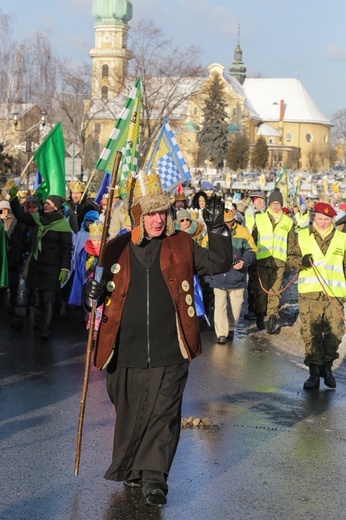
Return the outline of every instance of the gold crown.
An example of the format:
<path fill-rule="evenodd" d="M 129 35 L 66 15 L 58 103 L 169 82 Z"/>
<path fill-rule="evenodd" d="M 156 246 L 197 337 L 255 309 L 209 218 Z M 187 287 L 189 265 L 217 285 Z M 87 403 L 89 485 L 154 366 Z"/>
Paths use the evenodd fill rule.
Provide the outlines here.
<path fill-rule="evenodd" d="M 147 174 L 144 170 L 140 170 L 135 178 L 131 175 L 128 176 L 126 185 L 128 194 L 130 197 L 132 188 L 133 186 L 133 195 L 132 195 L 134 199 L 142 197 L 146 195 L 155 195 L 160 194 L 163 192 L 160 178 L 156 171 L 153 170 Z"/>
<path fill-rule="evenodd" d="M 199 210 L 197 209 L 191 209 L 189 210 L 191 215 L 192 220 L 197 220 L 199 216 Z"/>
<path fill-rule="evenodd" d="M 83 182 L 79 181 L 70 181 L 69 184 L 69 188 L 71 192 L 78 192 L 83 193 L 85 188 L 85 186 Z"/>
<path fill-rule="evenodd" d="M 101 221 L 100 220 L 96 220 L 96 221 L 89 225 L 89 229 L 90 239 L 94 240 L 103 238 L 102 237 L 103 229 L 103 225 Z"/>
<path fill-rule="evenodd" d="M 26 190 L 19 190 L 17 193 L 18 198 L 20 199 L 25 198 L 29 195 L 30 195 L 30 192 Z"/>

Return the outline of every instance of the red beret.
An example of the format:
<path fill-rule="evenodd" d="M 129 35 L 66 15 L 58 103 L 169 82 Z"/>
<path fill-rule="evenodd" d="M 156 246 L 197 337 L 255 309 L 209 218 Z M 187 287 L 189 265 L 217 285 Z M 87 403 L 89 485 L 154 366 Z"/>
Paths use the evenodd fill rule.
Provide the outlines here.
<path fill-rule="evenodd" d="M 332 218 L 336 216 L 337 214 L 333 207 L 329 204 L 321 202 L 319 202 L 315 204 L 313 209 L 315 213 L 320 213 Z"/>
<path fill-rule="evenodd" d="M 282 212 L 286 215 L 291 216 L 291 212 L 289 208 L 285 207 L 282 207 Z"/>

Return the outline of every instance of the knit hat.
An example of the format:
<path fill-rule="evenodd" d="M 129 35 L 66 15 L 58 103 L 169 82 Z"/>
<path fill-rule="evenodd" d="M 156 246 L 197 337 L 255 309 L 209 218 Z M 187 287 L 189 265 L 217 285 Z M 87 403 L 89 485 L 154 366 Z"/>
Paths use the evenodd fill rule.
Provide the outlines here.
<path fill-rule="evenodd" d="M 182 219 L 187 218 L 191 220 L 191 217 L 190 212 L 186 209 L 182 209 L 177 212 L 177 220 L 180 221 Z"/>
<path fill-rule="evenodd" d="M 10 211 L 11 207 L 9 202 L 5 200 L 1 200 L 0 203 L 0 210 L 5 209 L 9 209 Z"/>
<path fill-rule="evenodd" d="M 250 196 L 251 199 L 260 198 L 264 199 L 265 201 L 265 195 L 264 191 L 258 190 L 259 191 L 254 191 Z"/>
<path fill-rule="evenodd" d="M 233 208 L 226 208 L 224 212 L 224 222 L 231 222 L 235 219 L 236 211 L 237 211 L 235 207 L 231 207 Z"/>
<path fill-rule="evenodd" d="M 170 202 L 169 195 L 163 191 L 159 175 L 153 170 L 148 174 L 140 169 L 136 177 L 129 175 L 127 179 L 126 186 L 128 198 L 130 205 L 130 210 L 133 220 L 133 228 L 131 232 L 131 238 L 132 242 L 138 245 L 141 243 L 144 237 L 144 231 L 143 216 L 150 213 L 160 211 L 167 211 L 165 235 L 169 236 L 174 233 L 174 227 L 172 219 L 167 210 L 170 208 Z"/>
<path fill-rule="evenodd" d="M 46 201 L 48 200 L 52 202 L 56 208 L 57 210 L 61 209 L 62 205 L 65 201 L 66 200 L 62 197 L 57 195 L 50 195 L 46 197 Z"/>
<path fill-rule="evenodd" d="M 270 194 L 268 204 L 269 205 L 273 202 L 279 202 L 282 207 L 283 205 L 283 197 L 279 189 L 277 188 L 275 188 L 273 192 Z"/>

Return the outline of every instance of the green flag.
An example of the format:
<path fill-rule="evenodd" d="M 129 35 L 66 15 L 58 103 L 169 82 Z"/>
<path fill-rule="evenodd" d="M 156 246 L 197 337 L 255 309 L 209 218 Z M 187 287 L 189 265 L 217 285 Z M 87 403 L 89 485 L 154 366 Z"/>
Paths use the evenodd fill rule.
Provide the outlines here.
<path fill-rule="evenodd" d="M 124 107 L 102 152 L 94 168 L 111 174 L 112 172 L 115 156 L 117 151 L 121 151 L 126 148 L 131 121 L 133 120 L 133 114 L 137 106 L 138 116 L 139 116 L 140 104 L 140 93 L 141 89 L 140 82 L 140 78 L 137 78 Z M 136 152 L 136 147 L 133 142 L 131 153 L 133 159 Z M 139 117 L 138 117 L 137 121 L 139 126 Z"/>
<path fill-rule="evenodd" d="M 58 195 L 65 198 L 66 194 L 65 165 L 65 146 L 61 122 L 58 122 L 34 153 L 34 160 L 36 164 L 43 181 L 38 187 L 35 194 L 44 201 L 48 195 Z"/>

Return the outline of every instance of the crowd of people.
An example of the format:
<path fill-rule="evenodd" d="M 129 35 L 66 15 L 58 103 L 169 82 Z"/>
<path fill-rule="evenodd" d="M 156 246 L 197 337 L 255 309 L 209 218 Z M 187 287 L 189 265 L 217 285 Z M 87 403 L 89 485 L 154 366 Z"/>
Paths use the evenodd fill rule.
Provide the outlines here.
<path fill-rule="evenodd" d="M 2 192 L 0 203 L 0 304 L 4 305 L 4 296 L 9 293 L 11 328 L 19 332 L 24 329 L 25 319 L 33 313 L 33 327 L 39 331 L 41 340 L 47 340 L 52 333 L 53 318 L 61 309 L 80 308 L 88 329 L 93 300 L 97 303 L 94 337 L 95 367 L 107 370 L 107 391 L 116 411 L 113 458 L 104 478 L 120 481 L 131 487 L 141 487 L 146 503 L 158 506 L 165 504 L 168 490 L 167 479 L 179 439 L 182 398 L 187 378 L 189 362 L 201 353 L 200 320 L 205 318 L 209 326 L 214 328 L 217 344 L 226 346 L 234 341 L 244 302 L 246 306 L 244 320 L 252 320 L 259 331 L 265 330 L 269 335 L 280 334 L 280 297 L 285 288 L 285 276 L 291 269 L 298 278 L 297 295 L 301 325 L 300 332 L 305 345 L 304 363 L 309 367 L 309 377 L 303 385 L 306 390 L 319 389 L 321 377 L 328 388 L 336 388 L 336 382 L 332 369 L 344 331 L 344 303 L 346 295 L 346 233 L 343 219 L 336 222 L 337 213 L 332 205 L 318 200 L 290 208 L 285 207 L 282 193 L 276 188 L 269 195 L 260 190 L 248 193 L 240 200 L 230 194 L 178 189 L 171 197 L 163 191 L 157 173 L 139 173 L 130 198 L 121 200 L 115 188 L 111 218 L 104 258 L 104 279 L 96 282 L 94 274 L 99 254 L 107 197 L 99 204 L 85 194 L 85 185 L 78 181 L 70 182 L 68 200 L 51 193 L 43 202 L 32 193 L 22 193 L 14 186 Z"/>

